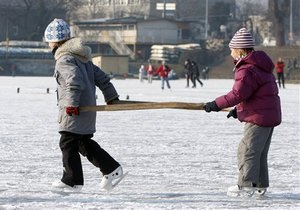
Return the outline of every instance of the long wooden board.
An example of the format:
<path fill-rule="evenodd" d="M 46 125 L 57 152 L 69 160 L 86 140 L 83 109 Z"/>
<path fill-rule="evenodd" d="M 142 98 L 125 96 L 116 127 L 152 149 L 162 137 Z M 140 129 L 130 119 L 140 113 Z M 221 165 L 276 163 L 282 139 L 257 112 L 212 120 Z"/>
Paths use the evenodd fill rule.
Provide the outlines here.
<path fill-rule="evenodd" d="M 88 111 L 92 112 L 101 111 L 116 111 L 135 110 L 156 109 L 177 109 L 198 110 L 203 110 L 203 107 L 205 103 L 196 103 L 176 102 L 148 102 L 144 103 L 134 103 L 120 104 L 108 105 L 88 106 L 84 106 L 80 107 L 80 112 L 86 112 Z"/>

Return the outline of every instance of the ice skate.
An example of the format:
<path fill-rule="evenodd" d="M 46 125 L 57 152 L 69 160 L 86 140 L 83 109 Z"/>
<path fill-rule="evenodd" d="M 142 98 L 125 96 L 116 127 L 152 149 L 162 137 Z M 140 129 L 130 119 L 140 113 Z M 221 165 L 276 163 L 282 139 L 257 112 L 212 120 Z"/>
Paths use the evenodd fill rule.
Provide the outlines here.
<path fill-rule="evenodd" d="M 120 183 L 120 182 L 128 173 L 128 172 L 124 174 L 121 166 L 119 166 L 119 167 L 109 174 L 103 176 L 102 180 L 100 184 L 100 187 L 108 191 L 112 190 L 116 185 Z"/>
<path fill-rule="evenodd" d="M 265 192 L 266 194 L 267 188 L 260 187 L 262 188 L 256 188 L 255 193 L 257 196 L 264 196 Z"/>
<path fill-rule="evenodd" d="M 73 193 L 80 192 L 83 186 L 84 185 L 78 185 L 70 186 L 64 183 L 60 180 L 53 182 L 52 185 L 52 191 L 57 192 L 65 192 L 70 193 L 75 192 Z"/>
<path fill-rule="evenodd" d="M 233 197 L 252 197 L 252 196 L 254 193 L 256 189 L 253 187 L 241 187 L 238 185 L 234 185 L 236 186 L 232 186 L 228 188 L 227 195 Z"/>

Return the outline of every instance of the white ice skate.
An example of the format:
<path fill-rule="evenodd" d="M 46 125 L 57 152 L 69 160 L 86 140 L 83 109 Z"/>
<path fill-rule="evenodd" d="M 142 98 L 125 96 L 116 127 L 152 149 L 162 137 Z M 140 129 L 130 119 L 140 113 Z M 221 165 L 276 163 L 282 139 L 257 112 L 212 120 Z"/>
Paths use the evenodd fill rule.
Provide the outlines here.
<path fill-rule="evenodd" d="M 73 187 L 68 185 L 64 183 L 60 180 L 53 182 L 52 185 L 52 191 L 54 192 L 58 192 L 75 193 L 80 192 L 83 186 L 84 185 L 74 185 Z"/>
<path fill-rule="evenodd" d="M 257 188 L 251 187 L 240 187 L 239 185 L 235 185 L 230 187 L 229 186 L 227 193 L 228 196 L 235 197 L 252 197 L 252 196 L 254 193 L 256 189 Z"/>
<path fill-rule="evenodd" d="M 116 185 L 120 183 L 120 182 L 128 173 L 128 172 L 124 174 L 121 166 L 119 166 L 119 167 L 109 174 L 103 176 L 102 180 L 100 184 L 100 187 L 108 191 L 112 190 Z"/>

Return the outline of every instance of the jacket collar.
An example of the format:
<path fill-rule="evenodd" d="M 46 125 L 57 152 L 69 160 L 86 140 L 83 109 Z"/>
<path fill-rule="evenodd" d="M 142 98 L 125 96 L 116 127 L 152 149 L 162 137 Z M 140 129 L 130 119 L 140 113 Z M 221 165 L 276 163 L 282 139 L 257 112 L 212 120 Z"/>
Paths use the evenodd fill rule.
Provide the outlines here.
<path fill-rule="evenodd" d="M 83 62 L 86 63 L 92 59 L 91 53 L 91 49 L 88 46 L 84 45 L 83 44 L 80 38 L 73 38 L 68 40 L 59 47 L 57 49 L 54 53 L 55 60 L 57 60 L 61 57 L 65 55 L 71 55 L 77 58 Z"/>

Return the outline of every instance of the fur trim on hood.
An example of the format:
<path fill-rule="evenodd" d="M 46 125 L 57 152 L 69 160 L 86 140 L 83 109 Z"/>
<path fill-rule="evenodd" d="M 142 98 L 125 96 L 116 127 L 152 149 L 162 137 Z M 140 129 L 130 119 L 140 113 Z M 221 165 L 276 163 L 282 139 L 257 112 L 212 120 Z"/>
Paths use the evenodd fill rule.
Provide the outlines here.
<path fill-rule="evenodd" d="M 73 38 L 68 40 L 59 47 L 58 48 L 55 53 L 54 58 L 55 56 L 55 60 L 57 60 L 61 57 L 65 55 L 71 55 L 77 58 L 83 62 L 86 63 L 92 59 L 91 54 L 91 50 L 89 46 L 83 45 L 82 40 L 79 38 Z"/>

